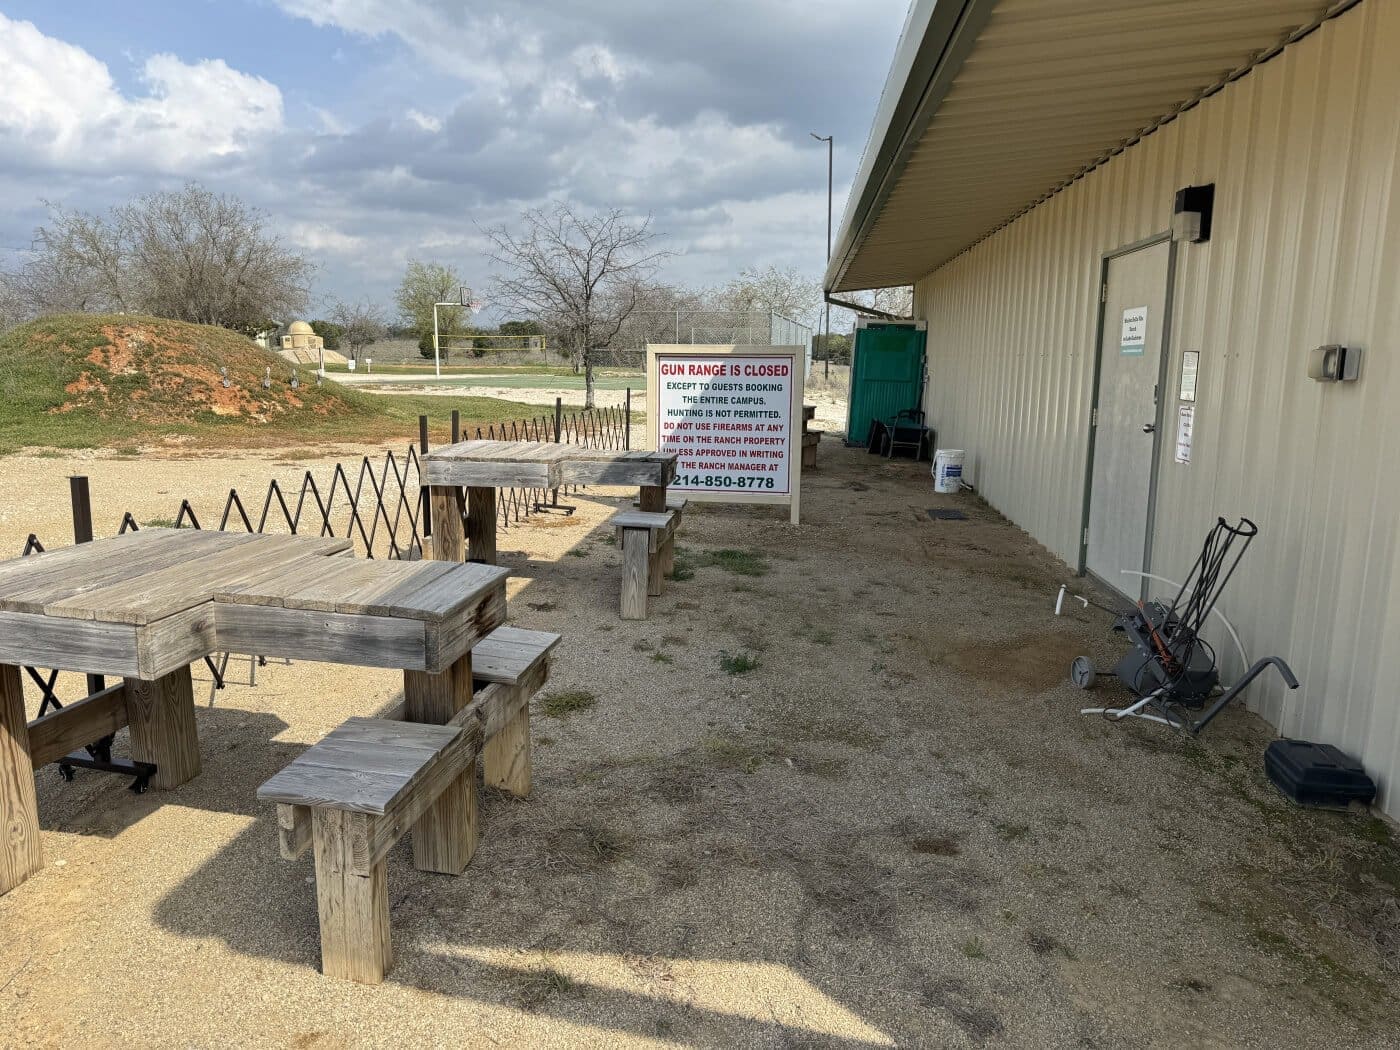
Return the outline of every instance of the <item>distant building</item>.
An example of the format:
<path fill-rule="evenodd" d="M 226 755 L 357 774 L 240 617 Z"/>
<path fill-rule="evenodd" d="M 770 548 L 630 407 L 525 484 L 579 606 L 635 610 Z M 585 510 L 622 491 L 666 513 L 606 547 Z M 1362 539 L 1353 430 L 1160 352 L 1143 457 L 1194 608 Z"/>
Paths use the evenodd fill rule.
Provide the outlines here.
<path fill-rule="evenodd" d="M 292 350 L 324 350 L 324 339 L 315 333 L 310 324 L 303 321 L 294 321 L 288 327 L 286 333 L 280 337 L 280 346 L 283 351 Z"/>

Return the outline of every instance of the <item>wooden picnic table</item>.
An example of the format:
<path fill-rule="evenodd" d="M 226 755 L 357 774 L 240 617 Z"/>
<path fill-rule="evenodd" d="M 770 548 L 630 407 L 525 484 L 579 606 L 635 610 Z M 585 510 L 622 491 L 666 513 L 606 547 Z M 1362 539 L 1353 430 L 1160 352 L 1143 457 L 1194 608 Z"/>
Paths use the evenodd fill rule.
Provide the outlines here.
<path fill-rule="evenodd" d="M 471 648 L 505 621 L 505 569 L 478 565 L 355 559 L 349 540 L 177 529 L 142 529 L 137 532 L 0 563 L 0 894 L 7 892 L 42 867 L 32 770 L 129 726 L 132 758 L 155 766 L 150 786 L 173 789 L 201 771 L 190 664 L 213 653 L 227 652 L 399 669 L 405 676 L 404 719 L 443 725 L 472 700 Z M 125 681 L 28 722 L 23 698 L 21 668 L 28 666 L 119 676 Z"/>
<path fill-rule="evenodd" d="M 665 512 L 666 491 L 676 472 L 677 454 L 642 450 L 612 451 L 560 443 L 475 440 L 460 442 L 429 452 L 423 461 L 422 482 L 429 487 L 434 557 L 446 561 L 496 562 L 496 488 L 509 487 L 551 490 L 567 484 L 639 485 L 642 511 Z"/>

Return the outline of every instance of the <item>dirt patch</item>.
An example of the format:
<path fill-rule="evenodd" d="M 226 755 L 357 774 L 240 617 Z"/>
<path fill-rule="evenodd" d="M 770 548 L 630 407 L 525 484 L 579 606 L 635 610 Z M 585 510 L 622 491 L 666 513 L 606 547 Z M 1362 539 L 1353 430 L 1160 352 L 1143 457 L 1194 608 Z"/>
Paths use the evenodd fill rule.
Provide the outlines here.
<path fill-rule="evenodd" d="M 1074 641 L 1060 634 L 1029 633 L 1017 636 L 1003 642 L 977 642 L 950 649 L 945 658 L 948 664 L 986 684 L 1018 692 L 1038 693 L 1061 685 L 1066 680 L 1068 667 L 1080 650 Z"/>

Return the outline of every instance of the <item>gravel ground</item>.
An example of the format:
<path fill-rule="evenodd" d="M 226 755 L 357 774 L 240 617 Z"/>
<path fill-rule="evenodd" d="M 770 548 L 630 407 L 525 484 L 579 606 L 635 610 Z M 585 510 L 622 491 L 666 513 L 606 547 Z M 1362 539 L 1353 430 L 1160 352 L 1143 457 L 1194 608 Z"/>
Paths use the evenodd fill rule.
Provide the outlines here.
<path fill-rule="evenodd" d="M 394 673 L 305 664 L 231 665 L 229 687 L 216 694 L 196 667 L 203 775 L 175 791 L 133 797 L 116 778 L 87 773 L 65 786 L 51 767 L 37 774 L 47 868 L 0 902 L 0 1046 L 757 1046 L 1289 1047 L 1395 1046 L 1400 865 L 1388 825 L 1365 814 L 1299 812 L 1273 793 L 1259 769 L 1269 729 L 1248 712 L 1232 711 L 1197 742 L 1077 716 L 1084 696 L 1064 681 L 1068 661 L 1084 651 L 1107 663 L 1114 644 L 1098 614 L 1055 620 L 1049 607 L 1066 569 L 974 497 L 932 495 L 926 464 L 889 463 L 824 442 L 819 471 L 804 478 L 804 524 L 792 528 L 780 510 L 691 505 L 682 528 L 680 574 L 643 624 L 617 620 L 618 554 L 601 522 L 630 492 L 589 490 L 573 517 L 545 516 L 501 534 L 513 622 L 564 634 L 554 677 L 535 709 L 535 796 L 526 803 L 487 795 L 481 852 L 461 879 L 416 873 L 403 843 L 389 859 L 395 969 L 382 987 L 364 988 L 320 977 L 311 860 L 280 861 L 273 812 L 254 801 L 256 786 L 345 717 L 379 711 L 400 688 Z M 66 533 L 66 473 L 91 473 L 99 531 L 112 531 L 103 507 L 168 514 L 171 493 L 216 499 L 235 481 L 297 471 L 283 460 L 1 459 L 0 550 L 15 550 L 29 530 Z M 959 506 L 969 521 L 931 521 L 927 508 Z M 567 691 L 577 711 L 554 718 L 545 710 Z"/>

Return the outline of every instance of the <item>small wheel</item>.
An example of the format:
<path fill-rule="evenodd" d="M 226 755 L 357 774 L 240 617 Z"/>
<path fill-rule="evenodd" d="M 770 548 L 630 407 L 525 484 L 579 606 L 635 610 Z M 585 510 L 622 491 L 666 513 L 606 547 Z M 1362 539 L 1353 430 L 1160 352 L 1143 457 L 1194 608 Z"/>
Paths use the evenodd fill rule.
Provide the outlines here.
<path fill-rule="evenodd" d="M 1096 683 L 1097 672 L 1092 660 L 1086 656 L 1079 656 L 1073 660 L 1070 669 L 1070 678 L 1074 685 L 1081 689 L 1087 690 L 1092 688 Z"/>
<path fill-rule="evenodd" d="M 146 793 L 149 785 L 145 778 L 135 780 L 129 787 L 130 791 L 138 795 Z"/>
<path fill-rule="evenodd" d="M 68 766 L 60 766 L 59 769 L 61 775 L 66 782 L 72 782 L 75 778 L 75 773 L 72 767 Z"/>

